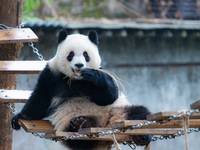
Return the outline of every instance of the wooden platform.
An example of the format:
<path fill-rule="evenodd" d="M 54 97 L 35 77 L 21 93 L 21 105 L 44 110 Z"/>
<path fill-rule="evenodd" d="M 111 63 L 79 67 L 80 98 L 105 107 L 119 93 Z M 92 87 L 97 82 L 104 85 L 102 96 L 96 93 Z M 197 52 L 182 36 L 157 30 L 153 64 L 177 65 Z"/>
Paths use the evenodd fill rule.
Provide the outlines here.
<path fill-rule="evenodd" d="M 38 74 L 43 70 L 47 63 L 47 61 L 0 61 L 0 73 L 5 74 Z"/>
<path fill-rule="evenodd" d="M 190 108 L 193 109 L 200 109 L 200 100 L 199 100 L 195 102 L 190 105 Z"/>
<path fill-rule="evenodd" d="M 164 112 L 160 112 L 152 114 L 147 116 L 147 120 L 151 121 L 155 120 L 156 121 L 162 120 L 170 117 L 171 116 L 181 114 L 181 111 L 162 111 Z M 195 113 L 189 118 L 192 119 L 200 119 L 200 113 Z"/>
<path fill-rule="evenodd" d="M 57 132 L 53 130 L 53 126 L 51 124 L 48 120 L 30 120 L 32 121 L 20 119 L 20 124 L 24 129 L 27 132 L 34 132 L 45 133 L 45 137 L 50 138 L 58 138 L 66 136 L 82 134 L 94 134 L 98 133 L 102 131 L 106 131 L 114 129 L 123 129 L 127 128 L 124 132 L 116 133 L 115 134 L 118 141 L 129 141 L 130 139 L 131 138 L 127 135 L 172 135 L 178 132 L 184 131 L 183 130 L 183 121 L 181 120 L 173 120 L 169 122 L 163 124 L 157 123 L 159 124 L 153 124 L 149 126 L 145 126 L 141 128 L 133 129 L 128 129 L 128 128 L 138 124 L 147 122 L 147 120 L 125 120 L 121 122 L 116 123 L 112 125 L 112 128 L 91 128 L 81 129 L 77 132 Z M 190 120 L 189 121 L 189 128 L 199 128 L 200 126 L 200 120 L 198 119 L 192 120 L 194 119 Z M 87 140 L 107 140 L 109 141 L 113 139 L 109 136 L 105 136 L 93 139 L 84 139 Z M 179 128 L 180 129 L 175 129 L 175 128 Z"/>
<path fill-rule="evenodd" d="M 149 125 L 150 126 L 144 126 L 140 128 L 145 129 L 150 128 L 148 129 L 155 128 L 182 128 L 183 126 L 183 121 L 181 120 L 172 120 L 172 121 L 162 124 L 161 123 Z M 117 123 L 112 125 L 112 128 L 117 129 L 127 128 L 140 123 L 144 123 L 148 121 L 146 120 L 125 120 L 121 122 L 119 122 Z M 189 120 L 189 127 L 192 128 L 196 128 L 200 127 L 200 120 Z"/>
<path fill-rule="evenodd" d="M 10 29 L 4 30 L 0 30 L 0 43 L 16 43 L 21 42 L 25 43 L 32 42 L 38 42 L 38 38 L 35 34 L 30 28 L 25 28 L 19 29 L 15 28 L 17 29 Z"/>
<path fill-rule="evenodd" d="M 9 102 L 14 103 L 26 103 L 28 98 L 29 98 L 32 92 L 32 91 L 16 90 L 8 90 L 0 89 L 0 102 L 9 103 Z"/>
<path fill-rule="evenodd" d="M 48 120 L 25 120 L 21 119 L 20 118 L 19 123 L 23 129 L 27 132 L 34 132 L 43 133 L 54 132 L 54 128 Z"/>

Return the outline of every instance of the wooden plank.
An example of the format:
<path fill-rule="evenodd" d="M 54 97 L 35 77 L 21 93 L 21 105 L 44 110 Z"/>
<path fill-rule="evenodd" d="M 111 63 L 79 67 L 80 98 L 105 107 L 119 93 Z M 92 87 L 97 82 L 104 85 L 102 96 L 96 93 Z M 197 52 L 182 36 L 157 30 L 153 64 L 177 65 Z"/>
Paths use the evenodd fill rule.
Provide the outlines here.
<path fill-rule="evenodd" d="M 160 112 L 152 114 L 147 116 L 147 120 L 150 121 L 156 120 L 156 121 L 164 119 L 174 115 L 177 115 L 181 112 L 175 111 L 163 111 L 165 112 Z"/>
<path fill-rule="evenodd" d="M 132 129 L 127 129 L 125 132 L 117 133 L 116 134 L 134 135 L 170 135 L 175 133 L 179 131 L 180 131 L 182 130 L 168 129 L 134 129 L 130 130 Z M 101 131 L 105 131 L 109 130 L 109 128 L 105 129 L 107 128 L 89 128 L 85 129 L 79 130 L 79 133 L 82 134 L 93 134 L 97 133 Z"/>
<path fill-rule="evenodd" d="M 131 130 L 129 129 L 124 132 L 115 134 L 116 140 L 119 141 L 131 141 L 131 138 L 128 136 L 126 135 L 172 135 L 178 132 L 182 131 L 183 130 L 167 129 L 137 129 Z M 45 134 L 45 137 L 48 138 L 61 138 L 67 136 L 67 137 L 73 135 L 77 135 L 80 133 L 76 132 L 58 132 L 54 131 L 56 132 L 50 132 Z M 74 139 L 77 140 L 95 140 L 108 141 L 112 141 L 112 139 L 110 135 L 103 135 L 105 136 L 101 136 L 94 138 L 88 138 Z"/>
<path fill-rule="evenodd" d="M 9 103 L 7 102 L 16 103 L 26 103 L 28 98 L 29 98 L 32 92 L 32 91 L 15 90 L 6 90 L 0 89 L 0 102 Z"/>
<path fill-rule="evenodd" d="M 200 109 L 200 100 L 199 100 L 195 102 L 190 105 L 190 108 L 193 109 Z"/>
<path fill-rule="evenodd" d="M 77 132 L 52 132 L 50 133 L 46 133 L 45 136 L 47 138 L 61 138 L 65 136 L 68 136 L 80 134 Z M 88 138 L 74 139 L 77 140 L 91 140 L 106 141 L 113 141 L 112 137 L 109 135 L 103 135 L 105 136 L 101 136 L 94 138 Z M 131 141 L 133 140 L 129 137 L 131 136 L 123 135 L 116 135 L 115 133 L 115 137 L 118 142 Z"/>
<path fill-rule="evenodd" d="M 0 73 L 13 74 L 38 74 L 43 70 L 46 65 L 47 61 L 0 61 Z"/>
<path fill-rule="evenodd" d="M 113 128 L 83 128 L 85 129 L 80 129 L 78 132 L 78 133 L 83 134 L 97 133 L 103 131 L 111 130 Z"/>
<path fill-rule="evenodd" d="M 16 43 L 21 42 L 25 43 L 26 41 L 26 43 L 31 42 L 38 42 L 38 38 L 35 34 L 30 28 L 25 28 L 19 29 L 15 28 L 17 29 L 10 29 L 4 30 L 0 30 L 0 43 Z"/>
<path fill-rule="evenodd" d="M 160 124 L 153 124 L 149 126 L 145 126 L 141 128 L 143 129 L 148 128 L 182 128 L 183 126 L 183 121 L 181 120 L 172 120 L 172 121 L 162 124 L 158 123 Z M 130 126 L 137 125 L 139 123 L 144 123 L 148 120 L 124 120 L 124 121 L 113 124 L 112 127 L 114 129 L 118 129 L 132 127 Z M 189 120 L 189 127 L 192 128 L 196 128 L 200 127 L 200 120 Z"/>
<path fill-rule="evenodd" d="M 192 119 L 200 119 L 200 113 L 193 113 L 191 117 L 189 118 Z"/>
<path fill-rule="evenodd" d="M 54 128 L 48 120 L 27 120 L 21 119 L 20 118 L 19 123 L 26 132 L 37 132 L 42 133 L 53 132 L 54 130 Z"/>
<path fill-rule="evenodd" d="M 147 116 L 147 120 L 149 121 L 153 121 L 153 120 L 157 121 L 167 118 L 171 116 L 180 114 L 182 112 L 180 111 L 163 111 L 165 112 L 160 112 L 152 114 Z M 200 113 L 194 113 L 191 117 L 190 115 L 190 119 L 199 119 L 200 117 Z"/>
<path fill-rule="evenodd" d="M 136 129 L 130 130 L 132 129 L 128 129 L 124 132 L 118 133 L 120 136 L 120 134 L 127 135 L 172 135 L 178 132 L 182 131 L 183 130 L 171 129 Z"/>

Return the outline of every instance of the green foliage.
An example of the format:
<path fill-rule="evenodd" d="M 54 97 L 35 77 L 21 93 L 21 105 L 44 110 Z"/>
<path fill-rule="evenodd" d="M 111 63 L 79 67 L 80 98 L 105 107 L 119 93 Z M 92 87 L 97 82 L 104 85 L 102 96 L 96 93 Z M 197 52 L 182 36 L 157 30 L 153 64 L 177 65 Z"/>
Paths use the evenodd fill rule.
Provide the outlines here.
<path fill-rule="evenodd" d="M 34 20 L 36 20 L 37 17 L 35 16 L 34 12 L 38 10 L 40 7 L 40 5 L 46 0 L 24 0 L 23 11 L 23 19 L 27 20 L 28 18 L 28 17 Z M 47 0 L 51 3 L 53 3 L 53 0 Z"/>
<path fill-rule="evenodd" d="M 24 7 L 23 5 L 24 11 L 25 11 L 29 13 L 33 12 L 33 10 L 38 9 L 40 5 L 40 3 L 44 1 L 45 0 L 26 0 L 24 3 Z"/>
<path fill-rule="evenodd" d="M 88 17 L 101 18 L 104 14 L 104 9 L 99 7 L 98 7 L 100 3 L 105 2 L 103 3 L 107 3 L 107 0 L 94 0 L 96 1 L 92 0 L 83 0 L 83 5 L 90 8 L 94 7 L 92 8 L 94 9 L 87 9 L 87 8 L 83 10 L 83 17 Z"/>
<path fill-rule="evenodd" d="M 80 5 L 80 13 L 78 9 L 77 13 L 78 12 L 77 14 L 76 11 L 70 11 L 75 9 L 76 3 L 73 1 L 72 0 L 67 2 L 64 0 L 60 0 L 56 3 L 58 4 L 58 8 L 57 12 L 59 16 L 72 17 L 77 18 L 75 17 L 88 18 L 100 18 L 104 16 L 106 12 L 106 11 L 105 7 L 109 0 L 81 0 Z M 23 13 L 23 20 L 32 21 L 37 21 L 43 19 L 50 21 L 53 20 L 53 22 L 56 18 L 46 15 L 45 17 L 41 18 L 41 11 L 44 5 L 46 0 L 24 0 Z M 47 0 L 49 3 L 53 4 L 53 0 Z M 104 6 L 102 5 L 103 3 L 104 5 Z"/>

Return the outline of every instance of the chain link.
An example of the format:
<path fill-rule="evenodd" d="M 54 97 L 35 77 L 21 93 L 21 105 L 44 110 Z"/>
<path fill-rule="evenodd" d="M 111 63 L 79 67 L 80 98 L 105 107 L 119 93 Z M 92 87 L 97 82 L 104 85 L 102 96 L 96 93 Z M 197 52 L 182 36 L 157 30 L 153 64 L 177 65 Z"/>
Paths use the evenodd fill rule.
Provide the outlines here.
<path fill-rule="evenodd" d="M 137 149 L 136 148 L 135 143 L 133 142 L 124 142 L 121 144 L 126 145 L 127 145 L 133 150 Z"/>
<path fill-rule="evenodd" d="M 9 27 L 3 24 L 0 24 L 0 29 L 5 30 L 12 29 L 16 29 L 13 27 Z"/>
<path fill-rule="evenodd" d="M 165 135 L 157 136 L 153 136 L 151 141 L 155 142 L 155 141 L 159 140 L 170 139 L 176 139 L 174 138 L 182 136 L 186 133 L 183 131 L 179 131 L 174 134 L 172 135 Z M 191 128 L 187 129 L 187 134 L 189 134 L 195 132 L 199 132 L 200 130 L 199 128 Z"/>
<path fill-rule="evenodd" d="M 31 42 L 27 44 L 29 45 L 27 46 L 30 46 L 35 54 L 37 54 L 38 58 L 42 61 L 44 61 L 42 54 L 40 54 L 38 49 L 35 47 L 34 48 L 34 44 Z"/>
<path fill-rule="evenodd" d="M 6 106 L 11 109 L 12 114 L 16 115 L 17 113 L 17 111 L 13 108 L 11 103 L 6 103 Z"/>

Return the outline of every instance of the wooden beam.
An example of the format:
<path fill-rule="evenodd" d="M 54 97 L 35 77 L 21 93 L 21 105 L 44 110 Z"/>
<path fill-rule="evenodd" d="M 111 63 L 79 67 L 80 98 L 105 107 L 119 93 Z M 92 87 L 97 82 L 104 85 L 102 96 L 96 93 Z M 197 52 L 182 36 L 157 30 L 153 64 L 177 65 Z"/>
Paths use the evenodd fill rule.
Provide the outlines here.
<path fill-rule="evenodd" d="M 147 116 L 147 120 L 151 121 L 156 120 L 156 121 L 164 119 L 174 115 L 178 115 L 180 113 L 177 111 L 163 111 L 165 112 L 160 112 L 152 114 Z"/>
<path fill-rule="evenodd" d="M 0 102 L 7 103 L 11 102 L 12 103 L 26 103 L 28 98 L 29 98 L 32 92 L 32 91 L 15 90 L 8 90 L 0 89 Z"/>
<path fill-rule="evenodd" d="M 19 29 L 15 28 L 17 29 L 10 29 L 4 30 L 0 30 L 0 44 L 3 43 L 16 43 L 20 42 L 24 43 L 33 42 L 38 42 L 38 38 L 35 34 L 30 28 L 25 28 Z"/>
<path fill-rule="evenodd" d="M 183 121 L 181 120 L 173 120 L 171 121 L 163 124 L 157 123 L 159 124 L 153 124 L 149 126 L 143 126 L 142 129 L 151 128 L 182 128 L 183 126 Z M 113 124 L 112 127 L 114 129 L 118 129 L 132 127 L 130 126 L 137 125 L 139 123 L 144 123 L 148 121 L 146 120 L 124 120 L 124 121 Z M 192 128 L 196 128 L 200 127 L 200 120 L 189 120 L 189 127 Z"/>
<path fill-rule="evenodd" d="M 182 131 L 183 130 L 171 129 L 136 129 L 130 130 L 132 129 L 128 129 L 124 132 L 118 133 L 116 134 L 131 135 L 172 135 L 178 132 Z"/>
<path fill-rule="evenodd" d="M 128 129 L 124 132 L 116 133 L 117 134 L 134 135 L 171 135 L 176 133 L 177 132 L 181 131 L 183 130 L 169 129 Z M 97 133 L 101 131 L 106 131 L 109 129 L 103 128 L 87 128 L 89 129 L 85 129 L 79 130 L 80 135 L 81 134 L 93 134 Z"/>
<path fill-rule="evenodd" d="M 67 137 L 72 135 L 76 135 L 80 133 L 76 132 L 52 132 L 50 133 L 46 133 L 45 136 L 47 138 L 61 138 L 67 136 Z M 112 137 L 109 135 L 103 135 L 105 136 L 101 136 L 94 138 L 88 138 L 74 139 L 77 140 L 91 140 L 106 141 L 113 141 Z M 131 136 L 123 135 L 115 135 L 115 137 L 118 142 L 131 141 L 133 140 L 129 137 Z"/>
<path fill-rule="evenodd" d="M 47 61 L 0 61 L 0 73 L 3 74 L 38 74 L 43 70 L 47 63 Z"/>
<path fill-rule="evenodd" d="M 147 116 L 147 120 L 149 121 L 153 121 L 153 120 L 157 121 L 162 120 L 171 116 L 180 114 L 182 112 L 180 111 L 162 111 L 164 112 L 160 112 L 152 114 Z M 195 113 L 189 117 L 191 118 L 189 119 L 196 119 L 200 118 L 200 113 Z"/>
<path fill-rule="evenodd" d="M 85 128 L 83 129 L 79 129 L 78 133 L 82 134 L 86 134 L 97 133 L 103 131 L 112 130 L 112 128 Z"/>
<path fill-rule="evenodd" d="M 53 132 L 54 130 L 54 128 L 48 120 L 28 120 L 20 119 L 19 122 L 20 126 L 27 132 L 37 132 L 42 133 Z"/>
<path fill-rule="evenodd" d="M 193 109 L 200 109 L 200 100 L 199 100 L 195 102 L 190 105 L 190 108 Z"/>

